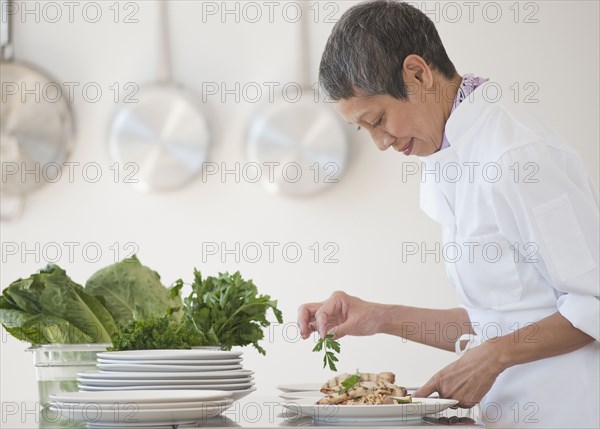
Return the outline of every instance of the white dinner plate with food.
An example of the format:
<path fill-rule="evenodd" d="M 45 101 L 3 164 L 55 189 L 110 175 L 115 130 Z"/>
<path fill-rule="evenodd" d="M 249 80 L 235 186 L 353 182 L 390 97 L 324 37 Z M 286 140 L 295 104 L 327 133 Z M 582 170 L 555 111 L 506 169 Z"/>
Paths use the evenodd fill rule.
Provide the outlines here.
<path fill-rule="evenodd" d="M 253 377 L 244 377 L 246 378 L 232 379 L 210 379 L 206 380 L 200 379 L 183 379 L 179 380 L 167 379 L 131 379 L 107 380 L 99 379 L 77 378 L 77 381 L 81 384 L 91 386 L 100 386 L 113 387 L 137 385 L 141 386 L 154 385 L 171 385 L 175 384 L 186 385 L 212 385 L 227 386 L 243 384 L 248 384 L 253 382 Z M 294 398 L 285 398 L 288 399 L 296 399 Z"/>
<path fill-rule="evenodd" d="M 216 390 L 205 390 L 201 391 L 183 390 L 157 391 L 148 390 L 144 391 L 124 391 L 120 392 L 116 391 L 108 392 L 65 392 L 48 395 L 50 400 L 56 402 L 66 402 L 71 403 L 75 402 L 101 404 L 130 403 L 161 403 L 176 402 L 205 401 L 218 400 L 230 398 L 233 396 L 231 392 Z"/>
<path fill-rule="evenodd" d="M 127 351 L 105 352 L 98 353 L 97 357 L 102 359 L 121 360 L 163 360 L 167 359 L 171 360 L 196 360 L 209 359 L 213 360 L 218 359 L 235 359 L 240 357 L 243 352 L 239 351 L 223 351 L 191 350 L 135 350 Z"/>
<path fill-rule="evenodd" d="M 121 423 L 125 427 L 131 423 L 135 424 L 140 423 L 166 422 L 167 421 L 174 425 L 180 422 L 200 421 L 217 415 L 221 413 L 231 406 L 232 402 L 226 404 L 214 405 L 208 404 L 193 408 L 184 408 L 142 409 L 125 411 L 114 409 L 115 410 L 93 408 L 91 409 L 56 407 L 50 406 L 49 409 L 54 412 L 60 413 L 63 418 L 79 421 L 94 423 Z"/>
<path fill-rule="evenodd" d="M 241 358 L 233 359 L 204 359 L 200 360 L 186 359 L 169 359 L 161 360 L 163 359 L 147 360 L 123 360 L 103 358 L 97 358 L 97 363 L 110 364 L 144 365 L 193 365 L 191 366 L 200 365 L 204 366 L 213 365 L 226 365 L 239 364 L 243 361 Z"/>
<path fill-rule="evenodd" d="M 184 384 L 156 385 L 143 385 L 135 384 L 124 386 L 98 386 L 81 383 L 79 383 L 79 389 L 83 391 L 107 391 L 144 390 L 186 390 L 190 389 L 205 390 L 222 390 L 227 391 L 251 388 L 255 383 L 249 382 L 250 383 L 245 383 L 226 385 L 206 385 Z"/>
<path fill-rule="evenodd" d="M 112 372 L 114 371 L 89 371 L 77 373 L 77 377 L 87 379 L 119 380 L 122 379 L 167 379 L 171 380 L 188 379 L 222 379 L 245 378 L 254 374 L 252 370 L 234 370 L 230 371 L 217 371 L 195 372 L 166 372 L 162 371 L 152 372 L 126 371 Z"/>
<path fill-rule="evenodd" d="M 315 401 L 323 397 L 323 393 L 316 391 L 302 391 L 298 392 L 291 392 L 287 393 L 285 392 L 280 394 L 279 397 L 286 400 L 307 399 L 311 398 L 315 398 Z"/>
<path fill-rule="evenodd" d="M 164 365 L 154 364 L 150 365 L 122 364 L 108 364 L 98 363 L 97 366 L 100 370 L 107 371 L 125 371 L 129 372 L 133 371 L 140 372 L 152 372 L 156 371 L 167 372 L 202 372 L 215 371 L 238 370 L 242 368 L 240 364 L 234 365 Z"/>
<path fill-rule="evenodd" d="M 334 424 L 345 421 L 366 422 L 376 418 L 379 421 L 409 421 L 422 419 L 425 415 L 438 413 L 454 405 L 458 404 L 458 400 L 433 398 L 415 398 L 414 402 L 406 404 L 362 405 L 316 405 L 314 399 L 302 399 L 294 401 L 290 401 L 283 406 L 294 413 L 301 415 L 313 417 L 314 420 L 320 423 L 329 423 Z"/>
<path fill-rule="evenodd" d="M 295 384 L 289 384 L 279 385 L 275 387 L 285 393 L 295 392 L 310 391 L 319 391 L 323 385 L 323 383 L 297 383 Z"/>

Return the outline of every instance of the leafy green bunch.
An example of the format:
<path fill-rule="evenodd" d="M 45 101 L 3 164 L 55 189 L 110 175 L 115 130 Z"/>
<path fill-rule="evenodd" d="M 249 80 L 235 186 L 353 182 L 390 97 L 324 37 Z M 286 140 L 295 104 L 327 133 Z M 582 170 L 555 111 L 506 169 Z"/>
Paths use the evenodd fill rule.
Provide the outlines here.
<path fill-rule="evenodd" d="M 260 353 L 266 354 L 258 342 L 264 338 L 263 328 L 268 326 L 267 313 L 270 308 L 278 321 L 282 324 L 282 313 L 277 308 L 277 302 L 266 295 L 259 295 L 256 287 L 251 280 L 244 280 L 238 271 L 233 274 L 225 273 L 203 279 L 199 271 L 195 269 L 192 291 L 183 302 L 181 298 L 182 280 L 178 280 L 170 290 L 164 287 L 157 272 L 141 264 L 136 255 L 101 269 L 88 278 L 85 288 L 71 280 L 60 266 L 52 264 L 25 279 L 18 279 L 5 288 L 0 298 L 0 321 L 9 333 L 19 339 L 33 344 L 60 343 L 113 343 L 113 350 L 177 349 L 203 345 L 218 346 L 228 350 L 235 346 L 253 345 Z"/>
<path fill-rule="evenodd" d="M 244 280 L 238 271 L 233 274 L 221 273 L 216 277 L 209 276 L 203 279 L 200 271 L 195 269 L 190 295 L 183 300 L 184 304 L 183 309 L 185 322 L 193 326 L 200 337 L 202 345 L 220 346 L 229 351 L 234 346 L 241 346 L 252 345 L 264 356 L 265 350 L 257 343 L 264 338 L 263 328 L 271 324 L 267 319 L 267 312 L 270 308 L 279 323 L 283 322 L 282 313 L 277 307 L 277 300 L 271 300 L 270 295 L 259 295 L 257 288 L 251 280 Z M 172 295 L 178 295 L 184 285 L 183 280 L 178 280 L 171 290 Z"/>
<path fill-rule="evenodd" d="M 145 320 L 131 320 L 126 324 L 119 327 L 119 331 L 112 337 L 113 346 L 107 350 L 111 351 L 134 350 L 169 349 L 189 349 L 193 346 L 197 346 L 201 345 L 201 340 L 196 331 L 192 329 L 188 324 L 174 322 L 168 314 L 161 318 L 153 318 Z"/>
<path fill-rule="evenodd" d="M 141 264 L 137 256 L 133 256 L 101 269 L 96 272 L 87 280 L 85 288 L 87 292 L 97 297 L 102 296 L 108 309 L 118 324 L 126 324 L 131 320 L 142 320 L 160 318 L 169 312 L 173 320 L 177 321 L 181 320 L 181 312 L 176 310 L 182 307 L 181 297 L 171 295 L 168 289 L 163 285 L 157 272 Z"/>
<path fill-rule="evenodd" d="M 104 305 L 106 301 L 100 296 L 94 297 L 71 279 L 59 265 L 50 264 L 43 269 L 25 279 L 18 279 L 4 289 L 0 298 L 0 321 L 8 332 L 19 340 L 29 342 L 34 345 L 52 343 L 109 343 L 117 328 L 114 318 Z"/>

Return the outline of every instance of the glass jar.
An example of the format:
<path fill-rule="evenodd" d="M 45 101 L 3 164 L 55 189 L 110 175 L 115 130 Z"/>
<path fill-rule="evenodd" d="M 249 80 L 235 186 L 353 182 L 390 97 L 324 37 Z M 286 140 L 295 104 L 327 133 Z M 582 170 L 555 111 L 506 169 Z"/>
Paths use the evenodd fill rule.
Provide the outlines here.
<path fill-rule="evenodd" d="M 49 344 L 29 347 L 26 351 L 32 352 L 38 385 L 39 402 L 42 406 L 47 405 L 49 394 L 78 391 L 77 373 L 85 371 L 96 370 L 96 354 L 105 351 L 112 344 Z"/>

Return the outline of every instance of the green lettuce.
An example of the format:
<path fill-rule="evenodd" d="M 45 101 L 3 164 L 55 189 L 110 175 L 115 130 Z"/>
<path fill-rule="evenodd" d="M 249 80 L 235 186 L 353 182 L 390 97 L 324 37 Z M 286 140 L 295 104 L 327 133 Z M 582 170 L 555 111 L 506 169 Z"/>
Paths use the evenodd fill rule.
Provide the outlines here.
<path fill-rule="evenodd" d="M 88 279 L 85 289 L 88 293 L 104 300 L 104 304 L 117 323 L 123 325 L 132 320 L 143 320 L 162 317 L 172 308 L 179 308 L 183 305 L 180 297 L 174 294 L 170 294 L 168 289 L 163 286 L 158 273 L 142 265 L 136 255 L 99 270 Z M 176 321 L 180 320 L 182 316 L 181 311 L 174 311 L 171 316 Z"/>
<path fill-rule="evenodd" d="M 3 290 L 0 300 L 0 322 L 10 334 L 21 340 L 34 344 L 57 343 L 108 343 L 117 329 L 114 319 L 102 303 L 92 296 L 86 293 L 82 286 L 76 283 L 58 265 L 50 264 L 47 267 L 25 279 L 18 279 Z"/>

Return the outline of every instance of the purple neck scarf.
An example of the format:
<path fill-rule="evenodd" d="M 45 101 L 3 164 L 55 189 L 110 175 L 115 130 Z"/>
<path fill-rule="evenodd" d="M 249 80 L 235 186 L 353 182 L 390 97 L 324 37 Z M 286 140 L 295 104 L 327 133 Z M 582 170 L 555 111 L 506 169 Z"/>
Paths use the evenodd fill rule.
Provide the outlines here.
<path fill-rule="evenodd" d="M 451 115 L 461 102 L 465 100 L 477 87 L 489 80 L 481 77 L 477 77 L 472 74 L 465 74 L 458 90 L 454 101 L 450 115 Z M 450 146 L 444 131 L 443 138 L 440 150 L 442 150 Z"/>

